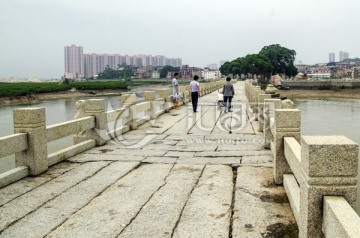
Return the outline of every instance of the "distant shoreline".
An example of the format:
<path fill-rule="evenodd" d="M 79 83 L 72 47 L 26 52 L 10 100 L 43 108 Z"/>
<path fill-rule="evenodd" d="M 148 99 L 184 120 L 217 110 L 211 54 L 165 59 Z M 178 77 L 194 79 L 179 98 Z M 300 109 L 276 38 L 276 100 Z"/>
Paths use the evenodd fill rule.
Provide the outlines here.
<path fill-rule="evenodd" d="M 19 96 L 11 98 L 9 97 L 0 97 L 0 106 L 12 105 L 23 104 L 29 104 L 43 101 L 52 100 L 64 99 L 71 98 L 80 98 L 85 97 L 87 98 L 92 97 L 97 98 L 103 96 L 119 96 L 124 93 L 130 92 L 126 89 L 106 89 L 104 90 L 81 90 L 73 92 L 67 91 L 54 92 L 50 93 L 45 93 L 33 94 L 26 96 Z M 162 84 L 151 84 L 147 85 L 140 85 L 131 87 L 131 89 L 145 88 L 149 88 L 149 90 L 156 88 L 167 87 Z M 97 94 L 91 94 L 88 92 L 94 92 Z"/>
<path fill-rule="evenodd" d="M 19 96 L 11 98 L 9 97 L 0 97 L 0 106 L 10 105 L 23 104 L 29 104 L 43 101 L 52 100 L 62 99 L 73 98 L 90 97 L 109 96 L 113 96 L 122 95 L 120 94 L 124 92 L 124 90 L 85 90 L 87 91 L 83 91 L 69 92 L 70 91 L 62 92 L 44 93 L 38 94 L 34 94 L 26 96 Z M 89 93 L 89 91 L 93 91 L 97 93 L 93 95 Z"/>
<path fill-rule="evenodd" d="M 354 99 L 360 99 L 360 88 L 355 88 L 354 89 L 350 89 L 328 90 L 312 90 L 308 89 L 306 90 L 302 89 L 298 89 L 282 90 L 277 91 L 280 95 L 281 96 L 286 97 L 290 99 L 319 98 L 333 98 Z"/>

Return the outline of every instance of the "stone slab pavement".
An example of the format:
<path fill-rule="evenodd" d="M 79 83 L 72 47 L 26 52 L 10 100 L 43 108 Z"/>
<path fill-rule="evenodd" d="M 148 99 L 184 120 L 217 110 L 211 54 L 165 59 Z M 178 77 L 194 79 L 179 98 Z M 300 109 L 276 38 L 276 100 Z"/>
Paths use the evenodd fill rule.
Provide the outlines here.
<path fill-rule="evenodd" d="M 232 113 L 225 113 L 216 107 L 217 91 L 199 99 L 199 113 L 193 113 L 190 105 L 183 105 L 180 110 L 173 110 L 148 123 L 143 124 L 136 130 L 127 133 L 101 147 L 96 147 L 56 165 L 40 176 L 26 178 L 0 189 L 0 237 L 87 237 L 239 237 L 297 237 L 297 227 L 283 187 L 274 185 L 272 174 L 272 156 L 269 150 L 265 150 L 263 136 L 257 131 L 258 123 L 251 120 L 253 116 L 248 114 L 243 82 L 237 82 L 235 86 L 234 108 Z"/>

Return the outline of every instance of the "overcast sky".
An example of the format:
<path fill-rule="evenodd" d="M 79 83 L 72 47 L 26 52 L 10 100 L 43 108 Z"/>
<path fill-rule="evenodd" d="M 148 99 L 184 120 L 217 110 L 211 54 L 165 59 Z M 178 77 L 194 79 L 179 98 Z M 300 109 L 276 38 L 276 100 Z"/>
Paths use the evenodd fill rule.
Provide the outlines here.
<path fill-rule="evenodd" d="M 360 57 L 360 0 L 305 0 L 299 1 L 287 0 L 136 0 L 0 0 L 0 78 L 15 76 L 21 77 L 60 78 L 64 72 L 64 46 L 72 44 L 84 46 L 84 53 L 114 53 L 135 55 L 139 54 L 162 55 L 171 58 L 182 58 L 184 64 L 203 67 L 211 63 L 217 63 L 221 60 L 230 60 L 260 51 L 263 46 L 277 43 L 297 52 L 296 61 L 308 64 L 328 62 L 328 52 L 335 52 L 337 61 L 341 50 L 349 53 L 351 58 Z"/>

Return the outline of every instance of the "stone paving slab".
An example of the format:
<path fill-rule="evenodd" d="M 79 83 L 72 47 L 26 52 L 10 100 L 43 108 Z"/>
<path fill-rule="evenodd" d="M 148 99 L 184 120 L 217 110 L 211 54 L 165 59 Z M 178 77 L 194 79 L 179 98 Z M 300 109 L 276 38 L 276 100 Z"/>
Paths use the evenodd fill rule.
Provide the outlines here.
<path fill-rule="evenodd" d="M 196 152 L 192 152 L 176 151 L 171 151 L 167 152 L 164 156 L 167 157 L 183 157 L 181 156 L 190 157 L 194 157 L 194 156 Z"/>
<path fill-rule="evenodd" d="M 124 148 L 118 149 L 115 148 L 111 149 L 105 149 L 107 150 L 98 149 L 103 147 L 98 147 L 100 148 L 94 148 L 85 152 L 85 154 L 95 154 L 100 155 L 98 154 L 105 155 L 110 155 L 129 156 L 162 156 L 166 154 L 167 152 L 167 150 L 148 150 L 142 149 L 129 150 Z"/>
<path fill-rule="evenodd" d="M 218 146 L 216 145 L 193 145 L 189 146 L 181 145 L 176 145 L 169 148 L 169 151 L 184 151 L 193 152 L 210 151 L 214 151 L 216 150 Z"/>
<path fill-rule="evenodd" d="M 169 135 L 166 139 L 168 140 L 183 141 L 184 141 L 188 139 L 202 139 L 206 136 L 202 135 L 180 134 L 171 134 L 173 135 Z"/>
<path fill-rule="evenodd" d="M 272 160 L 272 156 L 268 155 L 266 156 L 243 156 L 241 162 L 243 164 L 260 164 L 268 167 L 272 167 L 273 165 Z"/>
<path fill-rule="evenodd" d="M 171 237 L 176 224 L 180 218 L 184 206 L 185 206 L 192 191 L 202 173 L 204 166 L 202 165 L 196 166 L 180 165 L 176 165 L 171 172 L 171 173 L 166 179 L 166 184 L 157 191 L 148 203 L 146 203 L 140 212 L 118 237 L 151 237 L 155 238 L 162 237 Z"/>
<path fill-rule="evenodd" d="M 205 168 L 200 180 L 191 195 L 187 203 L 173 237 L 228 237 L 230 224 L 233 184 L 233 173 L 230 166 L 216 165 L 207 165 Z"/>
<path fill-rule="evenodd" d="M 219 145 L 217 149 L 217 151 L 259 151 L 264 150 L 264 146 L 262 145 L 245 145 L 239 144 L 237 145 Z"/>
<path fill-rule="evenodd" d="M 236 157 L 256 155 L 270 155 L 271 153 L 270 151 L 266 151 L 262 150 L 263 151 L 224 151 L 206 152 L 195 152 L 195 155 L 193 156 L 200 157 Z"/>
<path fill-rule="evenodd" d="M 172 145 L 160 144 L 148 144 L 144 146 L 143 149 L 148 150 L 169 150 L 174 147 Z"/>
<path fill-rule="evenodd" d="M 174 157 L 167 157 L 164 156 L 160 157 L 148 157 L 142 161 L 145 163 L 149 163 L 166 164 L 174 164 L 176 163 L 178 158 Z"/>
<path fill-rule="evenodd" d="M 70 216 L 85 206 L 96 197 L 102 193 L 105 189 L 138 165 L 138 163 L 113 163 L 101 170 L 93 176 L 71 188 L 54 199 L 48 202 L 32 213 L 28 215 L 6 230 L 1 235 L 1 237 L 27 237 L 32 238 L 43 237 L 63 223 Z M 86 237 L 82 234 L 74 237 Z M 28 233 L 30 229 L 32 233 Z M 91 222 L 94 223 L 95 219 Z M 49 235 L 50 238 L 53 235 Z"/>
<path fill-rule="evenodd" d="M 175 145 L 180 142 L 177 140 L 171 140 L 165 139 L 163 140 L 153 140 L 149 143 L 152 144 L 156 144 L 160 145 L 158 144 L 171 145 Z"/>
<path fill-rule="evenodd" d="M 9 185 L 1 189 L 0 196 L 0 207 L 14 199 L 36 188 L 69 171 L 80 165 L 81 164 L 70 163 L 64 162 L 50 167 L 48 171 L 38 176 L 34 177 L 27 177 L 15 183 Z"/>
<path fill-rule="evenodd" d="M 248 166 L 242 166 L 237 169 L 237 174 L 234 209 L 232 237 L 297 237 L 297 227 L 283 187 L 281 186 L 276 186 L 273 181 L 272 169 L 268 168 Z"/>
<path fill-rule="evenodd" d="M 101 169 L 109 164 L 109 162 L 96 162 L 92 163 L 87 163 L 77 167 L 69 172 L 64 174 L 37 188 L 15 199 L 1 207 L 0 210 L 1 217 L 0 218 L 0 231 L 2 231 L 15 221 L 21 218 L 37 209 L 45 203 L 50 200 L 72 187 L 83 180 L 89 178 Z M 26 206 L 19 206 L 19 204 L 26 204 Z"/>
<path fill-rule="evenodd" d="M 178 159 L 177 158 L 177 163 L 180 164 L 227 164 L 229 165 L 234 164 L 240 164 L 241 158 L 242 157 L 218 157 L 214 158 L 206 157 L 189 157 L 183 156 Z"/>
<path fill-rule="evenodd" d="M 166 178 L 174 165 L 158 165 L 150 164 L 144 165 L 133 171 L 126 176 L 115 183 L 100 195 L 91 201 L 86 207 L 74 214 L 64 223 L 48 235 L 49 238 L 64 237 L 100 237 L 104 238 L 109 237 L 116 237 L 128 226 L 136 215 L 158 190 L 166 184 Z"/>
<path fill-rule="evenodd" d="M 69 161 L 79 163 L 89 162 L 100 161 L 121 161 L 125 162 L 136 161 L 143 161 L 145 158 L 145 156 L 128 156 L 118 155 L 108 154 L 104 154 L 100 156 L 97 154 L 79 154 L 67 160 Z"/>

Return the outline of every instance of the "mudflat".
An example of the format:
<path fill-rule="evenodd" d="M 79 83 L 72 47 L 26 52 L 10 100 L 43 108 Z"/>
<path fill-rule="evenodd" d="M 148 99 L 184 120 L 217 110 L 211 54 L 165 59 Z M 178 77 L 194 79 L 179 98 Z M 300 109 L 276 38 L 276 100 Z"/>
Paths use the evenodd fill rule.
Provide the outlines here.
<path fill-rule="evenodd" d="M 282 96 L 286 97 L 290 99 L 299 98 L 341 98 L 356 99 L 360 99 L 360 88 L 356 88 L 354 89 L 349 89 L 327 90 L 304 90 L 298 89 L 282 90 L 276 91 Z"/>

